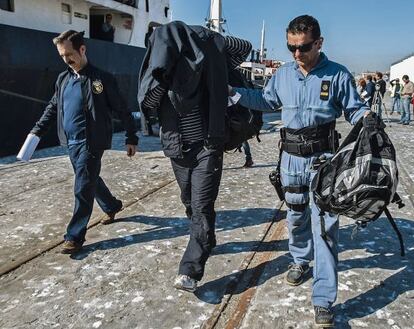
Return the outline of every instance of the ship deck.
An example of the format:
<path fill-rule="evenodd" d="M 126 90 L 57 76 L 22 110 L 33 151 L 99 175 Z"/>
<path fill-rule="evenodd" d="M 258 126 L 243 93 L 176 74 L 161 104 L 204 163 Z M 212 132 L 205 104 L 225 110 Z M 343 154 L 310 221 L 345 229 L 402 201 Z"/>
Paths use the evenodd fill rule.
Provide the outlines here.
<path fill-rule="evenodd" d="M 73 174 L 65 149 L 58 147 L 38 151 L 31 163 L 15 163 L 13 157 L 0 159 L 0 328 L 168 328 L 172 329 L 203 328 L 312 328 L 311 277 L 299 287 L 289 287 L 283 281 L 290 259 L 287 248 L 286 209 L 280 205 L 267 176 L 276 163 L 280 113 L 264 115 L 266 122 L 260 143 L 252 140 L 253 168 L 243 169 L 244 155 L 238 152 L 226 154 L 222 182 L 216 206 L 218 244 L 207 264 L 205 276 L 194 294 L 175 290 L 172 285 L 180 259 L 188 240 L 188 223 L 179 196 L 179 190 L 168 159 L 163 156 L 157 137 L 141 137 L 140 152 L 130 160 L 124 155 L 122 133 L 115 136 L 113 149 L 104 153 L 102 176 L 115 195 L 123 200 L 124 208 L 115 224 L 103 226 L 98 223 L 103 213 L 96 207 L 92 216 L 83 251 L 71 256 L 58 253 L 73 205 Z M 400 174 L 399 191 L 406 205 L 402 210 L 392 205 L 391 210 L 404 237 L 407 256 L 400 258 L 398 240 L 386 219 L 382 218 L 350 238 L 354 227 L 350 219 L 340 217 L 340 232 L 339 295 L 335 307 L 338 328 L 413 328 L 414 298 L 414 134 L 413 127 L 397 125 L 398 117 L 394 115 L 387 131 L 397 148 Z M 351 126 L 341 119 L 338 125 L 344 136 Z"/>

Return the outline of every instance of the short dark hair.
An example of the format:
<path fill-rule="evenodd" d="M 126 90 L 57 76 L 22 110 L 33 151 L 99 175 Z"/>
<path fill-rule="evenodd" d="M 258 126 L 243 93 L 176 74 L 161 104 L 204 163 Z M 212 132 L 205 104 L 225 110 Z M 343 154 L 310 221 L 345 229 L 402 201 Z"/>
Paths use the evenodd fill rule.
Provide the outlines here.
<path fill-rule="evenodd" d="M 108 13 L 104 16 L 107 18 L 112 18 L 112 14 Z"/>
<path fill-rule="evenodd" d="M 320 28 L 318 21 L 313 17 L 308 15 L 303 15 L 295 18 L 290 22 L 286 30 L 286 33 L 297 34 L 311 32 L 312 34 L 312 38 L 315 40 L 319 39 L 321 35 Z"/>
<path fill-rule="evenodd" d="M 367 75 L 366 79 L 367 77 L 367 80 L 372 81 L 372 76 L 371 75 Z"/>
<path fill-rule="evenodd" d="M 407 80 L 409 80 L 409 76 L 407 75 L 403 75 L 402 79 Z"/>
<path fill-rule="evenodd" d="M 54 46 L 62 43 L 66 40 L 71 41 L 72 45 L 75 50 L 79 52 L 80 47 L 85 44 L 84 39 L 83 37 L 85 32 L 84 31 L 80 32 L 78 32 L 74 30 L 68 30 L 63 32 L 58 36 L 53 39 Z"/>
<path fill-rule="evenodd" d="M 383 76 L 384 75 L 380 72 L 376 72 L 376 75 L 381 79 Z"/>

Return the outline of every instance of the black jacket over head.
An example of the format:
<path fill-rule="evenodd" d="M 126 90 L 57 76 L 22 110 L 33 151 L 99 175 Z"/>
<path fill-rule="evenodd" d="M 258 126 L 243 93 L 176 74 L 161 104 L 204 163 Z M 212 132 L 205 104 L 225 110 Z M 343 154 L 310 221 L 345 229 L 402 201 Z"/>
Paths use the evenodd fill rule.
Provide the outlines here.
<path fill-rule="evenodd" d="M 144 117 L 149 111 L 157 109 L 161 127 L 161 139 L 165 155 L 172 158 L 182 157 L 182 146 L 180 133 L 178 127 L 179 117 L 184 116 L 197 106 L 200 110 L 203 121 L 205 143 L 207 147 L 222 149 L 225 141 L 225 111 L 227 107 L 228 87 L 228 69 L 233 69 L 232 65 L 236 63 L 240 64 L 249 53 L 252 45 L 246 41 L 240 42 L 230 42 L 231 46 L 226 38 L 201 26 L 189 26 L 182 22 L 176 21 L 157 28 L 150 37 L 147 51 L 140 72 L 140 86 L 138 94 L 138 101 Z M 229 48 L 232 53 L 237 47 L 239 51 L 233 61 L 229 60 Z M 240 54 L 240 44 L 244 53 Z"/>
<path fill-rule="evenodd" d="M 131 113 L 127 110 L 126 105 L 122 99 L 115 79 L 112 75 L 93 66 L 88 63 L 79 73 L 81 81 L 81 90 L 83 98 L 85 118 L 86 120 L 86 142 L 89 149 L 96 150 L 111 149 L 112 135 L 112 114 L 119 116 L 123 123 L 126 133 L 126 144 L 136 145 L 138 141 L 135 124 Z M 67 139 L 63 127 L 63 93 L 69 79 L 73 72 L 70 67 L 58 76 L 55 86 L 55 92 L 43 114 L 31 132 L 40 137 L 45 134 L 52 123 L 57 122 L 57 132 L 61 145 L 67 145 Z"/>

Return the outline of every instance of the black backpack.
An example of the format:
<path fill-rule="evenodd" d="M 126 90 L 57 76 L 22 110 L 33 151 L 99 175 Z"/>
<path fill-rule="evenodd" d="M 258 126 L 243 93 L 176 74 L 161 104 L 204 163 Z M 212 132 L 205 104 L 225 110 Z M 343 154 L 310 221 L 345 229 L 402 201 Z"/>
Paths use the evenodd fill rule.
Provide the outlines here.
<path fill-rule="evenodd" d="M 402 237 L 387 207 L 391 203 L 396 202 L 400 208 L 404 206 L 400 197 L 396 192 L 398 183 L 398 173 L 395 149 L 384 129 L 385 125 L 373 112 L 368 117 L 360 119 L 351 131 L 332 158 L 325 161 L 320 165 L 311 185 L 311 189 L 314 194 L 315 202 L 321 210 L 321 214 L 327 212 L 339 215 L 344 215 L 355 220 L 358 227 L 364 227 L 370 222 L 376 220 L 384 212 L 399 237 L 402 257 L 404 253 Z M 322 227 L 322 235 L 324 231 Z"/>
<path fill-rule="evenodd" d="M 251 110 L 240 105 L 236 104 L 227 108 L 225 117 L 226 119 L 226 141 L 223 150 L 228 151 L 236 149 L 240 149 L 243 142 L 254 137 L 260 142 L 259 136 L 263 123 L 262 112 Z M 238 70 L 234 69 L 229 71 L 229 84 L 234 87 L 253 88 L 252 83 L 248 81 L 242 73 Z"/>

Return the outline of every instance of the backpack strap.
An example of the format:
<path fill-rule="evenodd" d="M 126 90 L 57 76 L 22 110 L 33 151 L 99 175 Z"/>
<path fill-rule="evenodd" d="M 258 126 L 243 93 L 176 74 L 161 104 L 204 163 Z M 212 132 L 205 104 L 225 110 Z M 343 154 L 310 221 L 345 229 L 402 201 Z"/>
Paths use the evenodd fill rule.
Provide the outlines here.
<path fill-rule="evenodd" d="M 325 213 L 322 209 L 319 214 L 320 219 L 321 231 L 321 236 L 327 247 L 332 255 L 333 255 L 333 251 L 331 246 L 329 245 L 329 241 L 332 241 L 328 235 L 327 236 L 325 224 L 325 220 L 324 215 L 325 217 Z"/>
<path fill-rule="evenodd" d="M 383 211 L 387 217 L 387 218 L 397 235 L 399 240 L 401 253 L 401 256 L 405 256 L 405 250 L 401 233 L 398 228 L 393 217 L 391 215 L 386 206 Z"/>

